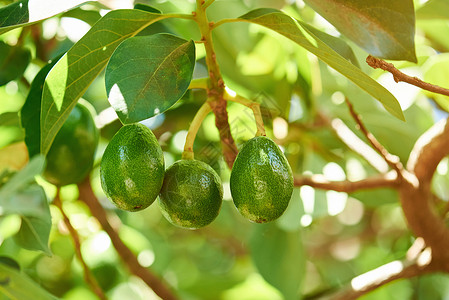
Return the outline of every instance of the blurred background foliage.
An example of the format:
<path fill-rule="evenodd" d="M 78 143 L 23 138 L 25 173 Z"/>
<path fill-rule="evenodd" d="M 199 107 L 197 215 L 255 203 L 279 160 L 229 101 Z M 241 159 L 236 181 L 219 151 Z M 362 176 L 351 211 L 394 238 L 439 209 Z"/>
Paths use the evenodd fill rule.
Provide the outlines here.
<path fill-rule="evenodd" d="M 281 218 L 272 224 L 260 225 L 250 223 L 238 214 L 232 203 L 229 190 L 229 172 L 222 158 L 219 137 L 212 114 L 206 118 L 195 142 L 195 157 L 207 162 L 221 174 L 225 189 L 225 199 L 219 218 L 206 228 L 194 231 L 175 228 L 163 218 L 156 204 L 137 214 L 118 211 L 105 197 L 100 187 L 98 163 L 108 142 L 121 125 L 108 104 L 102 73 L 82 97 L 94 105 L 98 114 L 96 121 L 101 130 L 101 140 L 91 178 L 95 193 L 104 207 L 114 214 L 113 223 L 120 224 L 120 236 L 137 256 L 140 264 L 151 269 L 175 288 L 181 299 L 263 300 L 286 299 L 313 299 L 347 285 L 353 277 L 396 259 L 402 258 L 414 241 L 403 218 L 396 191 L 386 189 L 360 191 L 350 194 L 316 190 L 306 186 L 295 188 L 289 208 Z M 262 0 L 215 1 L 209 10 L 211 20 L 236 17 L 258 7 L 277 8 L 347 42 L 353 50 L 360 67 L 390 90 L 400 102 L 407 121 L 401 122 L 390 115 L 368 95 L 306 51 L 277 34 L 257 26 L 240 23 L 223 25 L 213 32 L 218 61 L 226 83 L 230 89 L 261 104 L 268 135 L 282 146 L 295 174 L 322 174 L 329 180 L 360 180 L 377 172 L 346 146 L 323 120 L 339 118 L 361 138 L 343 98 L 358 99 L 353 103 L 368 128 L 388 150 L 397 155 L 404 164 L 417 138 L 438 120 L 447 116 L 447 98 L 440 96 L 434 99 L 438 105 L 428 99 L 429 95 L 403 83 L 396 84 L 389 74 L 369 69 L 364 62 L 367 53 L 338 33 L 336 29 L 301 1 Z M 34 77 L 47 61 L 68 50 L 106 11 L 101 5 L 88 4 L 30 27 L 13 30 L 0 36 L 0 53 L 9 47 L 21 47 L 17 53 L 21 66 L 12 61 L 15 73 L 0 89 L 0 186 L 27 162 L 19 113 Z M 23 221 L 17 214 L 3 215 L 0 211 L 0 255 L 13 258 L 27 275 L 54 295 L 68 300 L 97 299 L 83 280 L 83 273 L 59 210 L 50 205 L 52 224 L 49 241 L 52 257 L 37 251 L 25 250 L 14 238 Z M 116 253 L 109 238 L 78 197 L 77 186 L 65 186 L 61 191 L 64 208 L 82 240 L 82 254 L 110 300 L 158 299 L 140 279 L 130 275 Z M 397 62 L 397 66 L 407 73 L 447 86 L 449 58 L 449 24 L 447 16 L 437 17 L 435 10 L 425 9 L 424 1 L 415 1 L 417 34 L 416 39 L 417 64 Z M 189 123 L 206 97 L 203 90 L 191 90 L 170 110 L 144 122 L 158 137 L 166 158 L 166 167 L 180 159 Z M 363 299 L 448 299 L 449 276 L 430 275 L 389 284 L 368 295 Z M 251 111 L 231 102 L 228 106 L 230 128 L 238 146 L 253 136 L 256 129 Z M 181 20 L 167 20 L 150 26 L 141 33 L 169 32 L 188 39 L 199 39 L 197 28 Z M 175 0 L 141 1 L 165 13 L 176 12 L 190 13 L 194 8 L 194 1 Z M 448 162 L 447 158 L 440 163 L 433 184 L 434 190 L 443 203 L 449 200 Z M 203 46 L 197 44 L 197 61 L 194 78 L 207 77 Z M 55 187 L 38 178 L 49 202 L 55 195 Z M 111 5 L 132 6 L 132 1 L 109 1 Z M 13 1 L 0 1 L 1 6 Z"/>

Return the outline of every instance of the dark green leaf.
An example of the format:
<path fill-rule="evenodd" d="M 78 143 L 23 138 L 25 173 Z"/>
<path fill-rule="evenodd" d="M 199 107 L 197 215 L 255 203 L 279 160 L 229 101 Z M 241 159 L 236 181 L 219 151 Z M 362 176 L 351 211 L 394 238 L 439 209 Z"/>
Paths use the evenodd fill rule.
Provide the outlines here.
<path fill-rule="evenodd" d="M 51 229 L 51 220 L 50 213 L 48 210 L 48 218 L 39 218 L 23 216 L 21 217 L 22 221 L 21 226 L 18 232 L 14 237 L 15 242 L 20 246 L 28 250 L 41 251 L 49 256 L 53 255 L 48 245 L 48 241 Z"/>
<path fill-rule="evenodd" d="M 0 34 L 18 27 L 29 25 L 51 17 L 89 1 L 81 0 L 68 0 L 64 1 L 56 0 L 37 0 L 33 1 L 25 0 L 20 0 L 4 7 L 0 8 Z"/>
<path fill-rule="evenodd" d="M 257 225 L 251 238 L 250 244 L 251 256 L 259 272 L 266 281 L 278 289 L 284 295 L 285 299 L 297 299 L 300 285 L 305 274 L 305 257 L 301 237 L 299 231 L 289 232 L 282 231 L 273 223 Z"/>
<path fill-rule="evenodd" d="M 449 19 L 449 2 L 446 0 L 431 0 L 427 2 L 421 7 L 416 11 L 416 17 L 419 19 L 429 19 L 433 20 L 438 19 Z"/>
<path fill-rule="evenodd" d="M 0 256 L 0 264 L 2 264 L 13 268 L 19 271 L 20 271 L 20 265 L 13 259 L 9 257 L 5 256 Z"/>
<path fill-rule="evenodd" d="M 78 100 L 84 93 L 90 84 L 104 68 L 116 47 L 124 40 L 134 35 L 150 24 L 167 17 L 163 15 L 150 13 L 139 10 L 114 10 L 104 16 L 59 60 L 49 73 L 45 82 L 42 98 L 41 123 L 41 153 L 47 153 L 56 135 Z"/>
<path fill-rule="evenodd" d="M 363 1 L 353 0 L 305 0 L 305 2 L 337 28 L 342 33 L 372 55 L 386 59 L 416 61 L 414 40 L 415 30 L 415 21 L 413 0 L 367 0 Z"/>
<path fill-rule="evenodd" d="M 24 273 L 19 271 L 12 267 L 2 264 L 0 264 L 0 294 L 5 295 L 11 299 L 18 300 L 57 300 L 57 298 L 49 293 L 41 287 Z"/>
<path fill-rule="evenodd" d="M 279 11 L 268 9 L 257 9 L 241 17 L 242 20 L 261 25 L 279 33 L 293 41 L 312 53 L 322 60 L 331 67 L 345 76 L 350 80 L 382 103 L 386 110 L 399 119 L 404 121 L 404 117 L 400 106 L 396 98 L 385 88 L 348 61 L 336 52 L 324 42 L 316 36 L 307 27 L 303 22 L 296 22 L 290 17 Z"/>
<path fill-rule="evenodd" d="M 5 84 L 12 80 L 19 78 L 23 74 L 29 63 L 31 59 L 31 54 L 29 49 L 24 47 L 16 46 L 14 47 L 0 41 L 0 86 Z"/>
<path fill-rule="evenodd" d="M 138 9 L 149 12 L 154 13 L 162 14 L 161 13 L 161 11 L 151 6 L 145 4 L 139 3 L 138 3 L 134 5 L 134 9 Z"/>
<path fill-rule="evenodd" d="M 32 83 L 24 105 L 21 110 L 21 124 L 25 131 L 25 142 L 27 146 L 30 158 L 39 153 L 40 151 L 40 138 L 41 132 L 40 127 L 41 105 L 42 94 L 45 78 L 55 64 L 59 60 L 59 56 L 41 69 L 35 77 Z"/>
<path fill-rule="evenodd" d="M 106 69 L 105 79 L 109 102 L 115 110 L 119 118 L 124 124 L 138 122 L 163 112 L 179 100 L 186 91 L 192 78 L 195 61 L 195 46 L 193 41 L 188 41 L 169 34 L 158 34 L 147 36 L 133 37 L 121 43 L 112 56 Z"/>

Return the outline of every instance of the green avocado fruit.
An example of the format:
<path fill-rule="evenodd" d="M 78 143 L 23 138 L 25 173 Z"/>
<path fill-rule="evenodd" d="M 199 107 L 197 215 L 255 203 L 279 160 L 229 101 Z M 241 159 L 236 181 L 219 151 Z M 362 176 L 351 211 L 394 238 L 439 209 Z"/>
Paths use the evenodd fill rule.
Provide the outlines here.
<path fill-rule="evenodd" d="M 59 186 L 78 183 L 86 177 L 92 168 L 99 139 L 99 131 L 96 126 L 92 115 L 95 111 L 91 104 L 86 101 L 80 101 L 75 106 L 69 115 L 67 119 L 57 134 L 46 157 L 47 164 L 43 174 L 44 179 L 53 184 Z"/>
<path fill-rule="evenodd" d="M 106 195 L 118 208 L 128 211 L 138 211 L 146 208 L 154 202 L 160 191 L 163 182 L 164 174 L 164 159 L 163 152 L 156 138 L 151 130 L 145 126 L 139 123 L 123 126 L 113 137 L 104 152 L 100 166 L 100 173 L 101 185 Z"/>
<path fill-rule="evenodd" d="M 220 177 L 209 165 L 201 161 L 195 160 L 181 160 L 176 162 L 166 170 L 164 181 L 159 198 L 159 203 L 162 213 L 169 222 L 176 226 L 191 229 L 195 229 L 203 227 L 211 223 L 218 215 L 221 207 L 223 196 L 223 190 Z"/>
<path fill-rule="evenodd" d="M 291 168 L 287 160 L 282 152 L 276 144 L 270 139 L 264 136 L 258 136 L 246 142 L 237 156 L 232 169 L 230 179 L 230 188 L 232 197 L 235 205 L 241 214 L 246 218 L 253 222 L 260 223 L 264 223 L 272 221 L 280 217 L 286 209 L 289 203 L 293 190 L 293 177 Z"/>

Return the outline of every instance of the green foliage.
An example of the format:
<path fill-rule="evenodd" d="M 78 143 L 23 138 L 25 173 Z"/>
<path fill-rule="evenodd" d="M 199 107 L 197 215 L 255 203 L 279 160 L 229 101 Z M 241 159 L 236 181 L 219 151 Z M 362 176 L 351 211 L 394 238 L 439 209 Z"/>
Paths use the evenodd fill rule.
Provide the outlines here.
<path fill-rule="evenodd" d="M 343 34 L 371 54 L 375 56 L 387 59 L 417 61 L 415 53 L 414 36 L 415 32 L 414 28 L 415 18 L 414 9 L 412 0 L 402 0 L 394 1 L 384 0 L 380 1 L 376 0 L 362 2 L 358 1 L 326 0 L 328 1 L 306 0 L 305 2 L 332 24 Z"/>
<path fill-rule="evenodd" d="M 367 160 L 357 147 L 349 147 L 342 136 L 367 142 L 344 103 L 347 97 L 369 130 L 389 152 L 398 156 L 405 167 L 417 138 L 448 112 L 447 98 L 399 84 L 381 70 L 371 70 L 364 61 L 368 54 L 395 60 L 394 65 L 406 73 L 447 87 L 448 20 L 447 0 L 416 1 L 312 1 L 263 0 L 207 1 L 207 23 L 195 10 L 195 1 L 174 0 L 134 3 L 134 9 L 116 9 L 117 2 L 55 1 L 0 1 L 0 35 L 0 156 L 0 299 L 98 299 L 88 286 L 60 211 L 52 203 L 56 188 L 41 178 L 45 166 L 62 167 L 68 160 L 43 159 L 58 142 L 57 134 L 77 110 L 76 104 L 82 96 L 99 112 L 95 120 L 101 135 L 95 160 L 89 162 L 92 191 L 83 184 L 62 186 L 59 193 L 63 208 L 81 239 L 80 253 L 109 299 L 144 300 L 154 295 L 131 271 L 115 250 L 117 242 L 105 233 L 87 206 L 86 196 L 95 194 L 121 239 L 141 264 L 172 289 L 179 299 L 266 300 L 313 299 L 328 295 L 350 284 L 354 277 L 392 261 L 404 258 L 414 240 L 405 222 L 395 188 L 361 189 L 349 194 L 304 186 L 292 187 L 290 165 L 295 178 L 309 177 L 321 184 L 364 181 L 389 170 L 387 163 L 372 150 L 373 160 Z M 446 274 L 400 280 L 366 295 L 366 299 L 440 299 L 448 295 Z M 232 204 L 237 200 L 236 185 L 246 197 L 266 185 L 275 206 L 275 221 L 265 225 L 249 222 Z M 208 98 L 218 116 L 224 112 L 214 99 L 225 86 L 242 97 L 228 99 L 227 115 L 232 136 L 241 151 L 231 170 L 222 159 L 228 149 L 227 124 L 219 131 L 215 126 L 223 121 L 211 114 L 199 117 L 197 111 Z M 254 121 L 255 103 L 259 103 L 266 134 L 273 141 L 253 146 L 252 154 L 271 148 L 280 159 L 273 165 L 250 163 L 242 143 L 252 138 L 258 128 Z M 435 210 L 444 215 L 449 197 L 447 159 L 442 160 L 432 182 Z M 196 160 L 181 160 L 186 140 L 192 143 Z M 272 175 L 273 166 L 283 165 L 288 178 Z M 246 97 L 248 107 L 231 102 Z M 214 50 L 204 40 L 212 36 Z M 151 205 L 160 192 L 159 205 Z M 218 73 L 223 81 L 213 81 Z M 335 125 L 345 124 L 345 132 Z M 200 228 L 191 232 L 183 228 Z"/>
<path fill-rule="evenodd" d="M 301 21 L 296 22 L 290 17 L 279 11 L 263 9 L 258 9 L 240 17 L 241 19 L 267 27 L 283 35 L 312 53 L 336 70 L 345 76 L 382 103 L 386 110 L 399 119 L 404 120 L 403 114 L 399 104 L 394 96 L 382 86 L 372 79 L 359 69 L 350 63 L 322 41 L 303 25 Z"/>
<path fill-rule="evenodd" d="M 94 121 L 93 116 L 95 113 L 94 108 L 87 101 L 79 101 L 76 105 L 63 125 L 56 136 L 52 145 L 46 156 L 47 164 L 43 174 L 45 179 L 55 185 L 60 186 L 77 183 L 86 178 L 92 168 L 99 137 L 99 133 Z"/>
<path fill-rule="evenodd" d="M 287 160 L 277 145 L 270 139 L 263 136 L 258 136 L 246 142 L 238 154 L 233 166 L 230 179 L 230 188 L 234 203 L 241 214 L 253 222 L 260 223 L 270 222 L 280 217 L 286 209 L 289 203 L 293 189 L 293 177 L 291 168 Z"/>
<path fill-rule="evenodd" d="M 29 277 L 22 272 L 19 271 L 14 268 L 0 262 L 0 278 L 1 282 L 0 287 L 0 292 L 11 299 L 18 300 L 26 300 L 30 299 L 43 300 L 54 300 L 58 299 L 50 294 L 44 289 L 37 284 Z"/>
<path fill-rule="evenodd" d="M 266 281 L 281 291 L 286 299 L 298 299 L 299 288 L 304 277 L 305 267 L 304 251 L 300 232 L 296 231 L 288 232 L 279 229 L 274 223 L 257 226 L 253 231 L 250 242 L 251 255 L 254 262 L 259 271 Z"/>
<path fill-rule="evenodd" d="M 104 152 L 100 167 L 101 186 L 110 200 L 118 207 L 124 210 L 131 211 L 136 211 L 144 209 L 154 202 L 161 188 L 164 176 L 164 159 L 162 151 L 155 136 L 148 128 L 141 124 L 131 124 L 123 127 L 116 133 Z"/>
<path fill-rule="evenodd" d="M 195 229 L 203 227 L 211 223 L 218 215 L 221 207 L 223 195 L 223 190 L 221 180 L 219 176 L 210 166 L 203 162 L 195 160 L 182 160 L 176 162 L 166 170 L 165 176 L 158 203 L 165 218 L 173 224 L 185 228 Z"/>
<path fill-rule="evenodd" d="M 163 112 L 172 106 L 175 102 L 179 100 L 186 91 L 192 78 L 195 61 L 195 47 L 193 41 L 187 41 L 172 35 L 164 34 L 158 34 L 147 36 L 130 38 L 121 43 L 114 52 L 107 66 L 105 77 L 109 101 L 117 113 L 122 123 L 127 124 L 137 122 L 148 118 Z M 132 59 L 129 58 L 129 53 L 133 53 Z"/>
<path fill-rule="evenodd" d="M 98 21 L 54 66 L 46 78 L 42 96 L 41 119 L 41 153 L 47 153 L 55 136 L 79 98 L 83 95 L 92 81 L 96 78 L 106 65 L 110 57 L 119 44 L 126 39 L 134 35 L 147 26 L 166 17 L 162 15 L 146 12 L 139 10 L 117 10 L 110 12 Z"/>
<path fill-rule="evenodd" d="M 18 46 L 14 47 L 10 46 L 4 42 L 0 42 L 0 86 L 6 84 L 10 81 L 18 78 L 23 74 L 31 59 L 31 54 L 29 49 Z"/>

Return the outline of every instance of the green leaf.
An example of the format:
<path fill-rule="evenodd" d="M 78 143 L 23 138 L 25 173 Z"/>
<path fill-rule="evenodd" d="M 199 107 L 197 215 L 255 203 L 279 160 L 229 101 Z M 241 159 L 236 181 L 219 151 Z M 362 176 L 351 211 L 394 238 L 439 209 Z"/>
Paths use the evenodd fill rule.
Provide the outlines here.
<path fill-rule="evenodd" d="M 50 148 L 54 138 L 78 100 L 84 93 L 90 84 L 104 68 L 113 52 L 122 41 L 134 35 L 152 23 L 168 17 L 166 15 L 154 14 L 139 10 L 115 10 L 110 12 L 103 17 L 59 60 L 49 73 L 45 82 L 42 98 L 41 123 L 41 153 L 46 154 Z"/>
<path fill-rule="evenodd" d="M 0 263 L 0 294 L 5 295 L 11 299 L 18 300 L 54 300 L 59 299 L 49 293 L 30 278 L 24 273 L 19 271 L 12 267 Z"/>
<path fill-rule="evenodd" d="M 302 26 L 304 26 L 318 38 L 329 46 L 340 55 L 345 58 L 353 64 L 358 67 L 360 67 L 356 57 L 351 47 L 344 41 L 340 38 L 335 37 L 319 30 L 305 23 L 302 23 Z"/>
<path fill-rule="evenodd" d="M 369 94 L 381 102 L 385 109 L 400 120 L 405 120 L 400 106 L 396 98 L 385 88 L 348 61 L 336 52 L 307 28 L 307 25 L 300 21 L 297 22 L 287 15 L 279 11 L 271 9 L 258 9 L 239 17 L 244 21 L 250 22 L 264 26 L 288 38 L 315 55 L 331 67 L 342 74 Z"/>
<path fill-rule="evenodd" d="M 75 18 L 83 21 L 92 26 L 101 18 L 101 15 L 99 11 L 93 10 L 88 10 L 79 8 L 75 8 L 63 14 L 61 17 L 66 17 Z"/>
<path fill-rule="evenodd" d="M 372 55 L 383 58 L 397 60 L 405 60 L 417 62 L 415 51 L 414 39 L 415 31 L 415 20 L 413 0 L 366 0 L 362 1 L 356 0 L 305 0 L 306 3 L 338 29 L 342 33 Z"/>
<path fill-rule="evenodd" d="M 75 7 L 90 1 L 78 0 L 67 0 L 63 1 L 57 0 L 21 0 L 0 8 L 0 35 L 10 30 L 20 27 L 29 25 L 51 17 Z"/>
<path fill-rule="evenodd" d="M 282 231 L 273 223 L 257 225 L 251 237 L 250 244 L 251 255 L 255 265 L 265 280 L 280 291 L 284 295 L 285 299 L 297 299 L 300 285 L 304 277 L 305 267 L 305 257 L 301 237 L 299 231 L 289 232 Z"/>
<path fill-rule="evenodd" d="M 0 205 L 4 211 L 5 205 L 4 201 L 11 197 L 21 189 L 27 186 L 30 182 L 34 181 L 35 176 L 42 173 L 45 165 L 45 157 L 41 155 L 37 155 L 32 159 L 30 161 L 23 169 L 18 172 L 6 183 L 3 186 L 0 190 Z M 23 209 L 27 209 L 25 206 Z"/>
<path fill-rule="evenodd" d="M 20 124 L 20 118 L 17 112 L 5 112 L 7 113 L 0 114 L 0 126 L 19 126 Z"/>
<path fill-rule="evenodd" d="M 133 37 L 121 43 L 113 54 L 106 69 L 105 78 L 108 99 L 122 123 L 126 124 L 141 121 L 163 112 L 177 102 L 187 90 L 192 77 L 195 61 L 195 46 L 193 41 L 188 41 L 169 34 L 156 34 L 156 35 Z"/>
<path fill-rule="evenodd" d="M 138 3 L 134 5 L 134 9 L 137 9 L 153 13 L 156 13 L 161 14 L 161 11 L 151 6 L 142 3 Z"/>
<path fill-rule="evenodd" d="M 31 59 L 31 54 L 30 49 L 19 46 L 11 46 L 5 43 L 0 41 L 0 86 L 4 85 L 10 81 L 22 76 L 29 63 Z"/>
<path fill-rule="evenodd" d="M 416 11 L 416 15 L 417 19 L 428 19 L 432 20 L 439 19 L 449 19 L 449 2 L 446 0 L 431 0 L 427 2 L 421 7 Z"/>
<path fill-rule="evenodd" d="M 41 69 L 35 77 L 32 83 L 24 105 L 21 110 L 21 124 L 25 131 L 25 142 L 27 146 L 30 158 L 39 153 L 40 151 L 40 139 L 41 133 L 40 126 L 41 106 L 42 92 L 46 76 L 59 59 L 58 57 Z"/>

